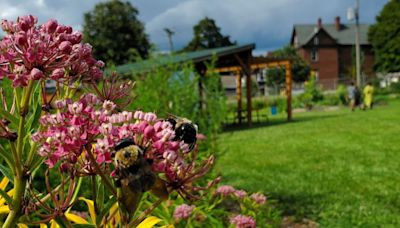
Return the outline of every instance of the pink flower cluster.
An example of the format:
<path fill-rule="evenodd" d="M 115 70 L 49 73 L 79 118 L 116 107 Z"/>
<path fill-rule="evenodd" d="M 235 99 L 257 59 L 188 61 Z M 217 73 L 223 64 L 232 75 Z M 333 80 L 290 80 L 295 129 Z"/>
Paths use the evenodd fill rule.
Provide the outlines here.
<path fill-rule="evenodd" d="M 190 206 L 186 204 L 183 204 L 176 207 L 173 215 L 176 220 L 179 220 L 188 218 L 192 215 L 193 211 L 195 208 L 195 206 Z"/>
<path fill-rule="evenodd" d="M 265 204 L 266 200 L 267 200 L 266 196 L 260 193 L 252 193 L 254 194 L 250 195 L 250 198 L 256 202 L 257 204 L 261 205 Z"/>
<path fill-rule="evenodd" d="M 7 33 L 0 42 L 0 79 L 5 76 L 13 81 L 13 87 L 23 87 L 27 85 L 29 80 L 53 79 L 66 84 L 70 81 L 79 79 L 85 81 L 95 80 L 103 76 L 101 69 L 104 65 L 104 62 L 95 60 L 92 55 L 92 47 L 88 44 L 82 44 L 82 33 L 73 31 L 71 27 L 60 24 L 55 20 L 50 20 L 43 25 L 37 26 L 37 18 L 31 15 L 18 17 L 17 22 L 1 20 L 1 28 Z"/>
<path fill-rule="evenodd" d="M 219 194 L 226 197 L 227 196 L 232 195 L 238 198 L 242 199 L 246 197 L 247 196 L 247 192 L 243 190 L 239 190 L 229 185 L 221 185 L 223 186 L 219 186 L 216 191 L 216 194 Z"/>
<path fill-rule="evenodd" d="M 42 126 L 41 130 L 32 136 L 33 141 L 40 142 L 39 155 L 46 157 L 45 163 L 52 167 L 60 161 L 64 164 L 64 168 L 77 163 L 81 165 L 82 170 L 91 170 L 89 160 L 85 156 L 81 156 L 84 151 L 90 150 L 95 156 L 97 163 L 101 164 L 106 163 L 111 163 L 114 151 L 115 144 L 123 139 L 130 138 L 134 140 L 137 145 L 145 149 L 145 155 L 147 159 L 153 160 L 153 171 L 160 173 L 164 173 L 168 183 L 174 183 L 180 186 L 184 184 L 181 180 L 187 181 L 192 180 L 186 175 L 197 174 L 193 177 L 198 177 L 202 172 L 194 172 L 192 163 L 187 162 L 188 155 L 183 151 L 189 146 L 182 141 L 174 141 L 175 136 L 175 132 L 171 124 L 167 121 L 158 119 L 154 113 L 146 113 L 141 111 L 131 112 L 124 111 L 119 113 L 115 111 L 116 105 L 112 102 L 107 100 L 102 103 L 94 94 L 85 94 L 78 101 L 74 102 L 68 100 L 56 101 L 54 105 L 57 111 L 55 114 L 47 114 L 41 117 L 40 122 Z"/>
<path fill-rule="evenodd" d="M 235 216 L 230 218 L 230 223 L 234 225 L 235 225 L 236 228 L 252 228 L 256 227 L 256 223 L 252 217 L 243 215 L 237 215 Z"/>

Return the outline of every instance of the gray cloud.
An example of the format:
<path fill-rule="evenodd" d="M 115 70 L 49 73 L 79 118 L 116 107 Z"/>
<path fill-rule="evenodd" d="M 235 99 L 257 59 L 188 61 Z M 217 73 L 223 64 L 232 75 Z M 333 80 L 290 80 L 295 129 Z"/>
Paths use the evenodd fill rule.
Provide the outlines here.
<path fill-rule="evenodd" d="M 129 2 L 139 9 L 139 18 L 145 23 L 146 31 L 149 35 L 151 40 L 161 50 L 168 50 L 168 41 L 163 29 L 167 27 L 173 29 L 175 33 L 173 40 L 176 48 L 181 48 L 192 38 L 192 26 L 206 16 L 215 19 L 223 34 L 229 35 L 239 43 L 256 43 L 258 51 L 275 49 L 288 44 L 293 24 L 304 23 L 315 23 L 318 17 L 322 17 L 323 23 L 332 23 L 335 16 L 340 16 L 345 23 L 346 8 L 354 5 L 354 0 L 338 0 L 334 1 L 310 0 L 194 0 L 133 0 Z M 15 20 L 17 16 L 31 14 L 38 16 L 41 24 L 51 18 L 55 18 L 61 23 L 72 26 L 76 29 L 82 29 L 83 13 L 91 10 L 100 0 L 32 0 L 28 1 L 16 0 L 0 0 L 0 18 Z M 361 22 L 372 23 L 382 7 L 389 0 L 361 0 Z"/>

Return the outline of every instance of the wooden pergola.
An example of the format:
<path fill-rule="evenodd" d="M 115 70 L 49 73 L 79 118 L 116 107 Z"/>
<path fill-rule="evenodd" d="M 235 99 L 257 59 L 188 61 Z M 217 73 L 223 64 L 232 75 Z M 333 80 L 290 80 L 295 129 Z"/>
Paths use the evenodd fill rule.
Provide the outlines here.
<path fill-rule="evenodd" d="M 239 124 L 242 123 L 242 80 L 241 80 L 243 73 L 246 77 L 246 81 L 247 115 L 247 125 L 251 127 L 252 119 L 251 92 L 251 76 L 253 71 L 266 68 L 281 67 L 285 69 L 285 87 L 287 99 L 287 119 L 289 122 L 292 118 L 292 109 L 291 105 L 292 101 L 292 84 L 291 65 L 291 61 L 288 59 L 282 59 L 266 57 L 252 57 L 246 61 L 244 61 L 238 56 L 234 56 L 240 64 L 238 66 L 220 67 L 216 68 L 216 72 L 233 72 L 236 76 L 236 89 L 237 105 L 238 107 L 237 112 L 237 116 Z"/>
<path fill-rule="evenodd" d="M 290 60 L 278 59 L 273 59 L 265 57 L 252 57 L 252 51 L 255 47 L 255 44 L 247 44 L 245 45 L 236 45 L 225 47 L 198 51 L 169 56 L 160 57 L 155 60 L 148 60 L 126 64 L 116 67 L 116 71 L 121 74 L 127 74 L 136 73 L 145 74 L 150 71 L 156 66 L 164 66 L 170 64 L 181 64 L 189 61 L 193 63 L 197 72 L 203 77 L 206 73 L 207 67 L 206 62 L 211 61 L 215 56 L 217 59 L 215 69 L 216 72 L 234 72 L 236 75 L 236 89 L 238 109 L 237 112 L 240 124 L 242 121 L 242 113 L 245 109 L 242 109 L 242 87 L 241 78 L 243 74 L 246 78 L 247 125 L 251 127 L 252 121 L 251 83 L 251 75 L 254 70 L 270 67 L 284 67 L 286 74 L 287 107 L 287 119 L 291 120 L 292 116 L 291 107 L 291 97 L 292 81 Z M 200 98 L 199 103 L 200 108 L 203 108 L 204 90 L 202 81 L 200 77 L 199 84 L 199 94 Z"/>

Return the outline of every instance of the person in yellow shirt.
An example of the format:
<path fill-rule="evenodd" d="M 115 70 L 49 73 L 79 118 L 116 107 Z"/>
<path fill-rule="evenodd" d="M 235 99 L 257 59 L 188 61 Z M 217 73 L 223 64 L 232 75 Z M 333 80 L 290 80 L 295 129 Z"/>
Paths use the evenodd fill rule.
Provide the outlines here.
<path fill-rule="evenodd" d="M 363 91 L 364 97 L 364 108 L 368 108 L 372 109 L 373 103 L 373 97 L 374 89 L 372 85 L 373 84 L 369 82 L 365 87 Z"/>

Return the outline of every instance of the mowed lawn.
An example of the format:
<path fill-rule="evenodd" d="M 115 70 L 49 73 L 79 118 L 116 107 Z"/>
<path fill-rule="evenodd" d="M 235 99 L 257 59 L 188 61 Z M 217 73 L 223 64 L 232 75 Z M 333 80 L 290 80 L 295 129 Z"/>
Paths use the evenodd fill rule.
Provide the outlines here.
<path fill-rule="evenodd" d="M 251 191 L 262 191 L 269 197 L 278 201 L 278 206 L 284 215 L 293 215 L 300 219 L 308 218 L 317 222 L 323 227 L 368 227 L 387 226 L 400 227 L 400 101 L 396 100 L 372 110 L 351 112 L 344 108 L 336 111 L 322 112 L 315 111 L 298 114 L 294 114 L 294 121 L 286 124 L 283 117 L 273 118 L 269 124 L 256 126 L 250 129 L 246 129 L 224 132 L 219 139 L 221 151 L 218 156 L 215 171 L 222 173 L 224 183 Z"/>

